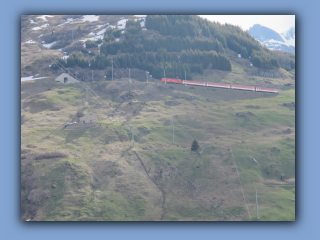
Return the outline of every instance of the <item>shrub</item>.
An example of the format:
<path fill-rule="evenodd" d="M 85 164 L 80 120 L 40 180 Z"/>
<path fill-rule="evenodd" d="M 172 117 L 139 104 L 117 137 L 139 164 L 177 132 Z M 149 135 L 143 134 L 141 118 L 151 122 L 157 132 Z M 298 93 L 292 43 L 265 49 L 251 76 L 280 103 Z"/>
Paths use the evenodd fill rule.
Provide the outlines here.
<path fill-rule="evenodd" d="M 86 48 L 94 48 L 98 47 L 98 45 L 99 43 L 95 41 L 89 40 L 87 40 L 85 44 L 86 44 Z"/>
<path fill-rule="evenodd" d="M 197 140 L 196 141 L 195 137 L 191 147 L 191 151 L 195 151 L 194 152 L 198 150 L 200 147 Z"/>
<path fill-rule="evenodd" d="M 79 117 L 79 118 L 84 116 L 84 115 L 83 111 L 79 110 L 77 113 L 77 117 Z"/>

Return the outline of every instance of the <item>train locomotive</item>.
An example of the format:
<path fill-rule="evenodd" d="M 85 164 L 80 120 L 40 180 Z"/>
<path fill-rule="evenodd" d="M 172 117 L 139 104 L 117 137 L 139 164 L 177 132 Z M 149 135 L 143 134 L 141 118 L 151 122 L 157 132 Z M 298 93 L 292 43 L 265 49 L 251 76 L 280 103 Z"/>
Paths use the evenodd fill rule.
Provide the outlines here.
<path fill-rule="evenodd" d="M 264 92 L 275 93 L 279 94 L 279 89 L 269 88 L 260 87 L 250 86 L 238 85 L 228 84 L 216 83 L 197 81 L 186 80 L 174 79 L 167 78 L 163 78 L 162 77 L 161 82 L 170 83 L 180 84 L 189 85 L 201 86 L 208 87 L 220 88 L 238 90 L 249 91 Z"/>

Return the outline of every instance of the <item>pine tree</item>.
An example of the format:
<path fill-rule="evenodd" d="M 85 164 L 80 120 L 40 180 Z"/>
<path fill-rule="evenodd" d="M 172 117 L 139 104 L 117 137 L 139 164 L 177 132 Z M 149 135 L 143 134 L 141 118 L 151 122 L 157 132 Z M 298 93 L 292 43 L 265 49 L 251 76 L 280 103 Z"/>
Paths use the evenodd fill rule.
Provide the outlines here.
<path fill-rule="evenodd" d="M 195 151 L 194 152 L 198 150 L 200 147 L 197 140 L 194 138 L 191 148 L 191 151 Z"/>

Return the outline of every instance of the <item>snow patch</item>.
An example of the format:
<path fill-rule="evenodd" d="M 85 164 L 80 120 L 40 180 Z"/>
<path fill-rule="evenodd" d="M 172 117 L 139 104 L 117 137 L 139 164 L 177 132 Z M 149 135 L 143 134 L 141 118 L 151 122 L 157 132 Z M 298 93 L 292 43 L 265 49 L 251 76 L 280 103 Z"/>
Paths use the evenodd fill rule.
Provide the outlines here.
<path fill-rule="evenodd" d="M 45 24 L 43 25 L 39 27 L 40 26 L 32 28 L 32 30 L 39 30 L 48 26 L 49 26 L 49 24 Z"/>
<path fill-rule="evenodd" d="M 30 20 L 30 23 L 32 23 L 36 24 L 37 23 L 32 20 L 33 19 L 28 19 Z"/>
<path fill-rule="evenodd" d="M 123 19 L 117 22 L 118 28 L 119 29 L 125 29 L 126 23 L 127 20 L 128 22 L 128 19 Z"/>
<path fill-rule="evenodd" d="M 120 38 L 116 38 L 115 41 L 118 42 L 119 42 Z"/>
<path fill-rule="evenodd" d="M 92 22 L 95 21 L 98 21 L 99 17 L 99 14 L 98 16 L 96 15 L 83 15 L 83 19 L 81 19 L 85 22 L 86 21 Z"/>
<path fill-rule="evenodd" d="M 39 35 L 38 39 L 39 38 L 44 35 L 43 34 Z"/>
<path fill-rule="evenodd" d="M 105 28 L 101 30 L 96 34 L 98 35 L 104 35 L 105 32 L 108 28 L 109 27 Z"/>
<path fill-rule="evenodd" d="M 29 40 L 24 43 L 36 43 L 36 42 L 32 40 Z"/>
<path fill-rule="evenodd" d="M 59 25 L 56 26 L 61 26 L 66 24 L 74 20 L 72 19 L 74 18 L 68 18 L 67 21 Z"/>
<path fill-rule="evenodd" d="M 142 28 L 145 27 L 145 22 L 143 21 L 141 22 L 140 23 L 140 24 Z"/>
<path fill-rule="evenodd" d="M 66 55 L 61 58 L 66 60 L 66 59 L 70 57 L 67 55 Z"/>
<path fill-rule="evenodd" d="M 47 44 L 42 44 L 45 48 L 50 49 L 56 42 L 57 41 Z"/>
<path fill-rule="evenodd" d="M 106 26 L 104 25 L 96 25 L 96 28 L 93 30 L 96 30 L 102 27 L 102 26 Z M 108 22 L 107 24 L 109 24 Z"/>
<path fill-rule="evenodd" d="M 51 15 L 43 15 L 38 17 L 36 17 L 42 19 L 43 21 L 47 21 L 46 17 L 54 17 Z"/>
<path fill-rule="evenodd" d="M 133 15 L 136 17 L 140 18 L 144 18 L 148 15 Z"/>
<path fill-rule="evenodd" d="M 21 82 L 26 81 L 35 80 L 40 79 L 47 78 L 49 77 L 42 77 L 34 78 L 34 76 L 31 76 L 27 77 L 23 77 L 21 78 Z"/>

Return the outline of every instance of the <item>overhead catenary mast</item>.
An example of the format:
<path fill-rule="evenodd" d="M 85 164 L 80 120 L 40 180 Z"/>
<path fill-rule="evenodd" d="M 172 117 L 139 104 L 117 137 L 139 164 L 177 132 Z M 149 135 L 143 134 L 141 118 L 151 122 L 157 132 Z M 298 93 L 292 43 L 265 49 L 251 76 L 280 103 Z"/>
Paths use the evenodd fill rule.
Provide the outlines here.
<path fill-rule="evenodd" d="M 255 186 L 256 196 L 256 205 L 257 215 L 257 219 L 259 219 L 258 205 L 257 193 L 257 189 Z"/>
<path fill-rule="evenodd" d="M 112 64 L 112 82 L 113 80 L 113 61 L 114 63 L 113 59 L 113 57 L 111 62 Z"/>
<path fill-rule="evenodd" d="M 174 126 L 173 117 L 172 115 L 172 119 L 173 133 L 173 144 L 174 142 Z"/>

